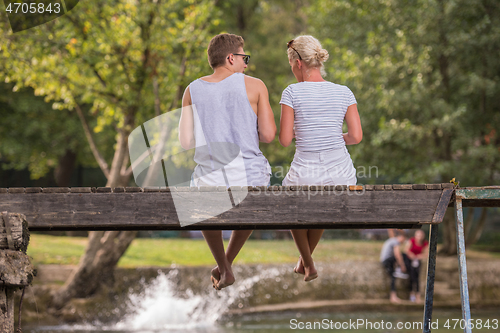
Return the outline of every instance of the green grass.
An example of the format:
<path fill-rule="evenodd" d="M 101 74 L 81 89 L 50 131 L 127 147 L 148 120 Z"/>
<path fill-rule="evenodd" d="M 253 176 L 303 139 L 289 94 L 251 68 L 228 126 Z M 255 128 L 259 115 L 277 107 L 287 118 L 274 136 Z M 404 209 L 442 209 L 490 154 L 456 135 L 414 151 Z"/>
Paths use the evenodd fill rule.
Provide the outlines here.
<path fill-rule="evenodd" d="M 125 254 L 118 263 L 118 267 L 172 266 L 170 265 L 187 266 L 214 265 L 215 262 L 204 240 L 178 239 L 159 239 L 142 238 L 135 239 Z M 28 254 L 32 259 L 34 265 L 49 264 L 77 265 L 81 255 L 84 253 L 88 238 L 70 237 L 60 237 L 37 234 L 33 234 L 28 249 Z M 317 262 L 329 262 L 349 260 L 362 261 L 378 261 L 380 251 L 383 241 L 343 240 L 322 240 L 315 251 L 314 257 Z M 243 264 L 271 263 L 275 264 L 286 263 L 295 263 L 298 258 L 298 252 L 292 240 L 248 240 L 234 263 Z M 476 250 L 467 250 L 467 257 L 486 258 L 499 258 L 498 253 L 481 252 Z"/>

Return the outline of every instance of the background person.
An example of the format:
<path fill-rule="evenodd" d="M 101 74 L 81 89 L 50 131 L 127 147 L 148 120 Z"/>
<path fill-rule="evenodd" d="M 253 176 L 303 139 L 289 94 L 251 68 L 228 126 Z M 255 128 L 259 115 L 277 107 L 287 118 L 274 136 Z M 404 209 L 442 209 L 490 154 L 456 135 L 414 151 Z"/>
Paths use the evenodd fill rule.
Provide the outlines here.
<path fill-rule="evenodd" d="M 401 251 L 401 247 L 404 243 L 406 239 L 406 234 L 401 230 L 395 230 L 395 237 L 390 238 L 385 241 L 382 248 L 380 256 L 380 260 L 386 272 L 389 276 L 391 280 L 390 290 L 390 301 L 394 303 L 398 303 L 401 301 L 397 296 L 395 285 L 395 281 L 396 277 L 408 278 L 407 271 L 403 255 Z M 400 271 L 396 272 L 395 267 L 396 263 Z"/>
<path fill-rule="evenodd" d="M 213 74 L 195 80 L 185 90 L 182 102 L 182 112 L 179 127 L 179 139 L 184 150 L 196 147 L 196 141 L 205 143 L 210 147 L 211 143 L 235 143 L 240 149 L 244 164 L 244 180 L 238 172 L 228 177 L 215 177 L 217 169 L 213 171 L 212 156 L 206 157 L 207 150 L 196 149 L 194 159 L 198 164 L 195 169 L 193 180 L 194 186 L 226 186 L 229 177 L 229 186 L 268 186 L 270 179 L 271 167 L 259 148 L 259 141 L 270 143 L 276 136 L 276 126 L 269 100 L 267 88 L 261 80 L 243 74 L 250 57 L 244 53 L 244 39 L 240 36 L 229 34 L 221 34 L 212 38 L 208 47 L 208 61 L 213 70 Z M 233 261 L 252 231 L 248 230 L 233 230 L 226 253 L 224 248 L 221 230 L 207 230 L 202 233 L 217 263 L 217 267 L 212 270 L 212 281 L 214 288 L 219 290 L 234 283 L 234 276 L 231 266 Z M 192 104 L 196 107 L 197 120 L 194 120 Z M 236 182 L 231 183 L 231 179 L 237 178 Z"/>
<path fill-rule="evenodd" d="M 356 185 L 356 171 L 346 146 L 359 143 L 362 139 L 362 129 L 355 96 L 348 87 L 324 80 L 325 71 L 322 64 L 328 59 L 329 55 L 316 38 L 307 35 L 298 37 L 288 43 L 287 48 L 288 59 L 293 73 L 298 82 L 290 85 L 283 91 L 281 101 L 281 114 L 279 140 L 282 145 L 287 147 L 295 137 L 296 152 L 289 171 L 283 181 L 283 186 L 298 185 Z M 299 261 L 293 272 L 305 275 L 304 280 L 309 281 L 315 279 L 318 275 L 312 258 L 312 254 L 320 239 L 324 230 L 317 229 L 293 230 L 291 232 L 300 254 Z M 348 132 L 343 134 L 342 129 L 344 119 L 347 124 Z"/>
<path fill-rule="evenodd" d="M 426 256 L 428 249 L 428 242 L 425 238 L 425 232 L 419 229 L 415 231 L 414 237 L 410 238 L 407 244 L 405 254 L 406 266 L 409 272 L 409 280 L 410 300 L 413 302 L 420 302 L 421 300 L 419 290 L 419 276 L 420 272 L 421 260 Z"/>

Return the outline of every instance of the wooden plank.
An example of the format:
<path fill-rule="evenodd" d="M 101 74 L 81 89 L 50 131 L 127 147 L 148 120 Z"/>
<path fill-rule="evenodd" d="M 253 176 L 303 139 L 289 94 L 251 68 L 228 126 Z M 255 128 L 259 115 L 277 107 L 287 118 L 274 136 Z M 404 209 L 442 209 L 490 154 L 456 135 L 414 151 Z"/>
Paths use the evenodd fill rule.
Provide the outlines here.
<path fill-rule="evenodd" d="M 160 192 L 160 188 L 159 186 L 157 187 L 144 187 L 143 190 L 145 192 Z"/>
<path fill-rule="evenodd" d="M 364 185 L 366 191 L 373 191 L 374 189 L 374 185 L 372 185 L 366 184 L 368 185 Z"/>
<path fill-rule="evenodd" d="M 426 184 L 426 189 L 429 190 L 437 190 L 442 189 L 442 188 L 441 184 Z"/>
<path fill-rule="evenodd" d="M 0 333 L 10 333 L 15 332 L 14 325 L 14 292 L 13 288 L 8 288 L 4 286 L 0 286 Z"/>
<path fill-rule="evenodd" d="M 185 210 L 196 208 L 195 214 L 204 214 L 214 207 L 200 208 L 196 207 L 204 195 L 229 195 L 229 192 L 211 192 L 191 191 L 186 188 L 179 192 L 86 193 L 20 194 L 7 195 L 0 203 L 0 210 L 11 210 L 22 211 L 30 224 L 30 230 L 150 230 L 261 229 L 320 228 L 350 228 L 355 227 L 376 228 L 389 225 L 405 228 L 432 222 L 442 191 L 287 191 L 285 187 L 280 191 L 253 191 L 248 193 L 231 189 L 232 193 L 239 199 L 238 192 L 247 198 L 235 202 L 237 206 L 223 213 L 199 223 L 185 227 L 180 226 L 173 195 L 182 196 Z"/>
<path fill-rule="evenodd" d="M 8 193 L 8 188 L 0 188 L 0 194 L 7 193 Z"/>
<path fill-rule="evenodd" d="M 14 227 L 10 222 L 10 218 L 8 213 L 6 212 L 2 212 L 2 223 L 4 227 L 5 232 L 5 236 L 1 238 L 5 238 L 7 242 L 7 248 L 11 250 L 15 249 L 14 243 L 12 235 L 12 228 Z M 22 228 L 21 231 L 22 233 Z"/>
<path fill-rule="evenodd" d="M 45 193 L 68 193 L 70 192 L 70 188 L 66 187 L 44 187 L 46 188 L 42 188 L 42 192 Z"/>
<path fill-rule="evenodd" d="M 24 252 L 25 253 L 27 249 L 29 241 L 29 234 L 28 225 L 25 217 L 23 214 L 15 213 L 2 212 L 0 219 L 0 249 L 10 249 Z"/>
<path fill-rule="evenodd" d="M 12 187 L 10 188 L 9 189 L 9 193 L 12 194 L 16 194 L 23 193 L 25 192 L 25 188 L 23 187 Z"/>
<path fill-rule="evenodd" d="M 453 183 L 442 183 L 441 185 L 443 189 L 453 189 L 455 187 Z"/>
<path fill-rule="evenodd" d="M 450 201 L 454 190 L 452 189 L 445 189 L 443 191 L 434 215 L 432 221 L 433 224 L 437 224 L 442 222 L 447 209 L 451 201 Z"/>
<path fill-rule="evenodd" d="M 374 190 L 377 191 L 384 191 L 385 189 L 385 185 L 384 185 L 376 184 L 378 185 L 374 185 Z"/>
<path fill-rule="evenodd" d="M 42 188 L 40 187 L 28 187 L 26 188 L 25 189 L 25 193 L 40 193 L 42 192 Z"/>
<path fill-rule="evenodd" d="M 387 191 L 388 190 L 393 190 L 393 186 L 391 185 L 384 185 L 384 189 Z"/>
<path fill-rule="evenodd" d="M 412 190 L 412 184 L 394 184 L 392 185 L 394 190 Z"/>
<path fill-rule="evenodd" d="M 92 193 L 92 188 L 90 187 L 71 187 L 70 190 L 71 193 Z"/>
<path fill-rule="evenodd" d="M 34 270 L 27 255 L 19 251 L 11 250 L 0 250 L 0 271 L 2 272 L 0 285 L 3 285 L 11 287 L 15 287 L 26 286 L 30 284 L 33 278 Z"/>
<path fill-rule="evenodd" d="M 413 190 L 426 190 L 426 184 L 413 184 L 412 186 Z"/>
<path fill-rule="evenodd" d="M 96 189 L 96 193 L 110 193 L 112 192 L 112 188 L 110 187 L 97 187 Z"/>
<path fill-rule="evenodd" d="M 365 188 L 361 185 L 351 185 L 348 187 L 350 191 L 363 191 L 364 189 Z"/>
<path fill-rule="evenodd" d="M 142 188 L 140 187 L 125 187 L 125 192 L 134 193 L 138 192 L 142 192 Z"/>

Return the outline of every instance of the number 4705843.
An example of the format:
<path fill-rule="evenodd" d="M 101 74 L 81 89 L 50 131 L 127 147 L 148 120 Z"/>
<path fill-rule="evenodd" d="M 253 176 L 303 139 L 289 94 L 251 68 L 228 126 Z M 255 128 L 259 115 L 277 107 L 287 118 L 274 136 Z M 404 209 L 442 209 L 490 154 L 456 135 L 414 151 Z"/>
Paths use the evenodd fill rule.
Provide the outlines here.
<path fill-rule="evenodd" d="M 490 328 L 495 330 L 499 327 L 498 323 L 498 319 L 492 319 L 490 323 L 490 319 L 484 321 L 481 319 L 470 319 L 468 322 L 464 319 L 449 319 L 445 322 L 444 327 L 448 329 L 465 329 L 466 327 L 470 329 L 490 329 Z"/>
<path fill-rule="evenodd" d="M 6 10 L 9 14 L 16 13 L 14 14 L 21 13 L 25 13 L 23 14 L 31 13 L 31 14 L 48 12 L 50 13 L 54 12 L 55 13 L 60 13 L 61 7 L 60 3 L 48 3 L 46 7 L 44 3 L 9 3 Z"/>

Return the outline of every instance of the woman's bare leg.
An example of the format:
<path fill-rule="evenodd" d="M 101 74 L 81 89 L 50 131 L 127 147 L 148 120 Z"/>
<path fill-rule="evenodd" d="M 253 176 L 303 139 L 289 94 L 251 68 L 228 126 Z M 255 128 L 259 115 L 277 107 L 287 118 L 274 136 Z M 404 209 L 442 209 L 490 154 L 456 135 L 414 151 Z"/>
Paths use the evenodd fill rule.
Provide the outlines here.
<path fill-rule="evenodd" d="M 301 256 L 305 275 L 304 280 L 307 281 L 311 280 L 317 277 L 317 272 L 314 266 L 314 263 L 312 258 L 308 235 L 308 230 L 300 229 L 302 230 L 291 230 L 292 235 Z"/>
<path fill-rule="evenodd" d="M 324 231 L 324 229 L 308 229 L 307 232 L 307 236 L 309 244 L 311 256 L 314 251 L 321 238 Z M 304 269 L 303 264 L 301 258 L 299 258 L 299 261 L 296 267 L 296 272 L 300 274 L 304 274 Z"/>

